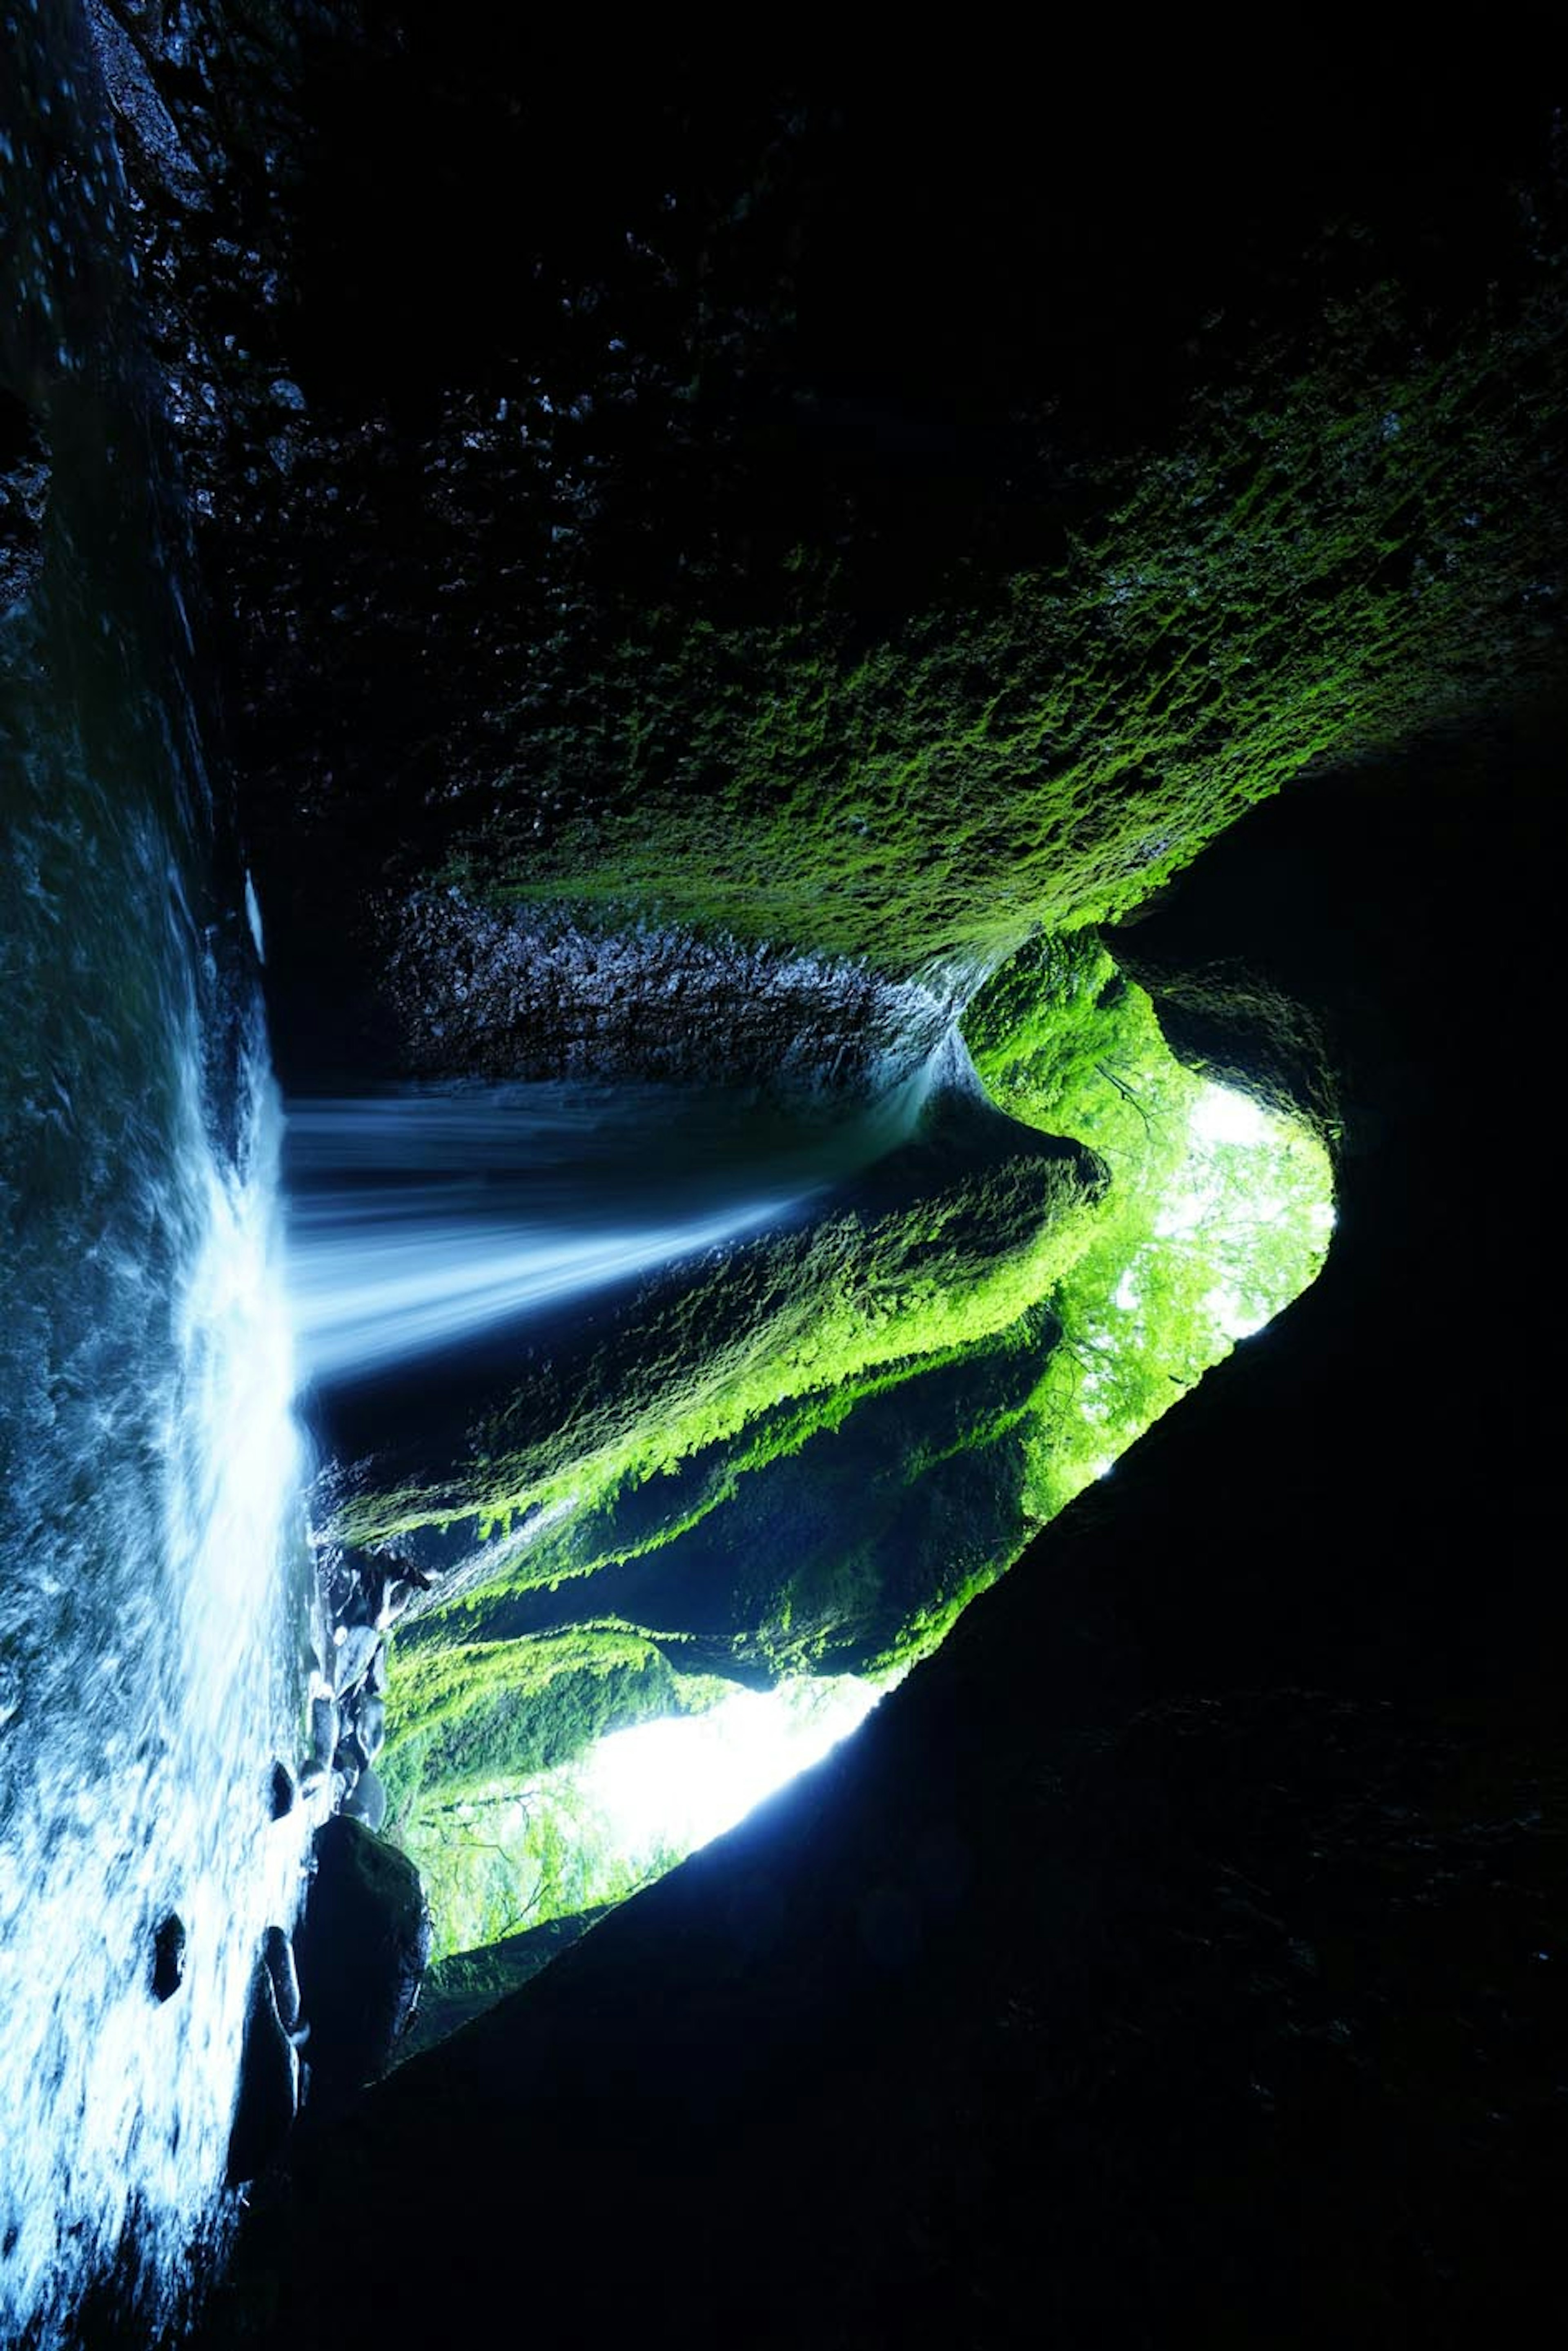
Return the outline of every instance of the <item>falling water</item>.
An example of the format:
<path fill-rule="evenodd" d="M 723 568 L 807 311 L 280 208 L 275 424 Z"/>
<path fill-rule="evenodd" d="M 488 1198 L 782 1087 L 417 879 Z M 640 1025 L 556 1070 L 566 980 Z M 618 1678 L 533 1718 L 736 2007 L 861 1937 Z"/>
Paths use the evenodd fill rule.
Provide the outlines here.
<path fill-rule="evenodd" d="M 881 1156 L 912 1133 L 934 1081 L 936 1057 L 922 1070 L 876 1100 L 831 1116 L 821 1108 L 763 1111 L 750 1094 L 697 1093 L 692 1089 L 536 1083 L 401 1092 L 366 1099 L 303 1101 L 291 1106 L 288 1123 L 291 1284 L 305 1368 L 322 1383 L 365 1376 L 426 1351 L 456 1343 L 546 1305 L 587 1294 L 797 1214 L 831 1185 Z"/>
<path fill-rule="evenodd" d="M 113 275 L 117 164 L 68 17 L 44 11 L 19 39 L 0 159 L 0 204 L 13 236 L 0 358 L 38 419 L 54 476 L 37 578 L 0 620 L 0 965 L 5 1010 L 0 1036 L 0 2340 L 50 2346 L 72 2343 L 84 2296 L 110 2276 L 120 2325 L 152 2334 L 230 2215 L 224 2182 L 249 1979 L 264 1928 L 297 1909 L 307 1820 L 271 1820 L 270 1759 L 293 1752 L 300 1712 L 295 1636 L 307 1587 L 277 1201 L 279 1121 L 237 891 L 214 892 L 211 796 L 191 701 L 179 544 Z M 174 1916 L 185 1931 L 184 1980 L 162 2002 L 153 1992 L 154 1935 Z"/>

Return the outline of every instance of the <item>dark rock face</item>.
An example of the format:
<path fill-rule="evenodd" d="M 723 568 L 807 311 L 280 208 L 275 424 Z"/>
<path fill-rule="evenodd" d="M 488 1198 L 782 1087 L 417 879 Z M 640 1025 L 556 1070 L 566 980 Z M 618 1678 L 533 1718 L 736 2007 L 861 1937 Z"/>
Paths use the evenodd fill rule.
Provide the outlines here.
<path fill-rule="evenodd" d="M 0 392 L 0 617 L 23 599 L 30 589 L 42 561 L 43 529 L 49 484 L 49 465 L 40 432 L 20 402 L 8 392 Z"/>
<path fill-rule="evenodd" d="M 255 2180 L 278 2155 L 291 2129 L 299 2105 L 300 2068 L 298 2056 L 279 2011 L 277 1991 L 277 1974 L 268 1953 L 258 1959 L 252 1977 L 242 2053 L 239 2086 L 227 2157 L 227 2177 L 232 2186 Z"/>
<path fill-rule="evenodd" d="M 430 1932 L 417 1872 L 402 1855 L 358 1821 L 339 1814 L 318 1830 L 313 1845 L 314 1875 L 303 1920 L 295 1939 L 301 2007 L 311 2026 L 312 2098 L 329 2105 L 382 2071 L 413 2008 L 430 1947 Z"/>
<path fill-rule="evenodd" d="M 520 1989 L 609 1915 L 612 1906 L 603 1906 L 559 1917 L 472 1951 L 456 1953 L 434 1964 L 426 1977 L 418 2009 L 399 2052 L 399 2063 L 445 2040 L 462 2025 L 486 2012 L 507 1994 Z"/>
<path fill-rule="evenodd" d="M 504 910 L 473 902 L 454 890 L 413 892 L 385 921 L 385 984 L 409 1068 L 425 1074 L 581 1076 L 610 1068 L 632 1076 L 677 1082 L 762 1084 L 782 1093 L 873 1091 L 905 1079 L 941 1042 L 971 977 L 958 969 L 921 981 L 888 982 L 851 963 L 643 922 L 609 934 L 548 909 Z"/>
<path fill-rule="evenodd" d="M 179 1990 L 184 1976 L 187 1937 L 184 1924 L 176 1913 L 169 1913 L 160 1923 L 154 1935 L 154 1953 L 152 1981 L 154 1997 L 161 2002 L 167 2001 Z"/>

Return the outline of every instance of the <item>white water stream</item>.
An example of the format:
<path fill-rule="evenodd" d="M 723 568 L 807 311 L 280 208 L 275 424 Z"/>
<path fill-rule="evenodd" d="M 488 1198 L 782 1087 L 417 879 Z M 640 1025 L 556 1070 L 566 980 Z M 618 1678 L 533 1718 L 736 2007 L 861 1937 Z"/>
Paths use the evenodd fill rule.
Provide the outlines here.
<path fill-rule="evenodd" d="M 304 1698 L 299 1648 L 312 1578 L 303 1535 L 278 1206 L 278 1113 L 237 885 L 214 885 L 218 833 L 190 681 L 180 508 L 159 467 L 148 388 L 126 299 L 118 162 L 81 15 L 37 5 L 14 23 L 0 99 L 0 381 L 19 388 L 48 467 L 48 507 L 35 575 L 0 614 L 0 2342 L 46 2351 L 78 2341 L 85 2306 L 101 2287 L 120 2340 L 152 2339 L 234 2218 L 225 2181 L 249 1986 L 265 1928 L 294 1921 L 310 1822 L 303 1806 L 273 1820 L 272 1763 L 298 1754 Z M 155 1938 L 175 1917 L 184 1931 L 183 1980 L 163 2000 L 154 1992 Z"/>

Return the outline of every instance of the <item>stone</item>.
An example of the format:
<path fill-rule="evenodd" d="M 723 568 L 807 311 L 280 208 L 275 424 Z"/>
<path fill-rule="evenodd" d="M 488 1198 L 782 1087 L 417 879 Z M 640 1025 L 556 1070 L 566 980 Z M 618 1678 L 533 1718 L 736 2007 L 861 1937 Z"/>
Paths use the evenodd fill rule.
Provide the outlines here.
<path fill-rule="evenodd" d="M 273 1764 L 270 1779 L 271 1818 L 276 1821 L 285 1818 L 293 1809 L 298 1798 L 298 1786 L 293 1773 L 284 1761 L 277 1760 Z"/>
<path fill-rule="evenodd" d="M 315 2095 L 318 2105 L 338 2102 L 383 2070 L 414 2005 L 431 1947 L 431 1926 L 417 1870 L 407 1857 L 358 1820 L 340 1813 L 323 1824 L 313 1840 L 313 1879 L 295 1946 L 303 2012 L 310 2019 Z"/>
<path fill-rule="evenodd" d="M 154 1997 L 161 2002 L 166 2001 L 179 1990 L 183 1979 L 187 1938 L 184 1925 L 177 1913 L 170 1912 L 159 1924 L 154 1936 L 154 1955 L 152 1985 Z"/>
<path fill-rule="evenodd" d="M 310 1713 L 311 1752 L 315 1761 L 323 1768 L 329 1765 L 339 1744 L 340 1731 L 339 1709 L 333 1698 L 324 1693 L 311 1700 Z"/>
<path fill-rule="evenodd" d="M 366 1768 L 359 1776 L 353 1788 L 344 1801 L 343 1810 L 350 1817 L 362 1822 L 371 1830 L 380 1830 L 384 1823 L 388 1807 L 388 1801 L 384 1784 L 373 1769 Z"/>
<path fill-rule="evenodd" d="M 272 1971 L 265 1956 L 256 1961 L 251 1980 L 235 2106 L 227 2155 L 226 2175 L 231 2187 L 253 2180 L 275 2159 L 287 2136 L 299 2105 L 299 2060 L 279 2015 Z"/>
<path fill-rule="evenodd" d="M 340 1626 L 334 1635 L 335 1650 L 331 1669 L 334 1691 L 340 1698 L 357 1687 L 370 1668 L 380 1637 L 376 1625 L 372 1623 Z"/>
<path fill-rule="evenodd" d="M 270 1977 L 279 2021 L 284 2030 L 291 2035 L 300 2028 L 301 2010 L 298 1975 L 292 1944 L 287 1931 L 274 1924 L 267 1929 L 263 1941 L 263 1957 Z"/>

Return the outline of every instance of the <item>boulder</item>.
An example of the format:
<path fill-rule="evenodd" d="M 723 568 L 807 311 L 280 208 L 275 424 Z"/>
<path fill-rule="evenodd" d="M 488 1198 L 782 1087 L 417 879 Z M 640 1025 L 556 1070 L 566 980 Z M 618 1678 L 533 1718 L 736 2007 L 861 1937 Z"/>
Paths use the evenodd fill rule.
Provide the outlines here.
<path fill-rule="evenodd" d="M 373 1769 L 366 1768 L 358 1777 L 354 1785 L 344 1799 L 343 1810 L 350 1817 L 361 1821 L 372 1831 L 380 1830 L 385 1821 L 388 1806 L 386 1790 L 379 1775 Z"/>
<path fill-rule="evenodd" d="M 334 1692 L 340 1699 L 361 1681 L 371 1666 L 379 1643 L 379 1635 L 374 1624 L 339 1625 L 333 1634 L 334 1654 L 331 1667 Z"/>
<path fill-rule="evenodd" d="M 331 1695 L 320 1694 L 312 1698 L 310 1708 L 311 1755 L 314 1761 L 323 1768 L 329 1765 L 339 1742 L 340 1729 L 339 1709 Z"/>
<path fill-rule="evenodd" d="M 310 2022 L 315 2098 L 319 2104 L 337 2102 L 383 2070 L 414 2006 L 431 1945 L 431 1927 L 417 1871 L 405 1855 L 357 1820 L 340 1814 L 326 1822 L 313 1839 L 313 1882 L 295 1943 L 302 2009 Z"/>
<path fill-rule="evenodd" d="M 154 1997 L 161 2002 L 166 2001 L 179 1990 L 183 1979 L 187 1937 L 185 1927 L 177 1913 L 171 1912 L 159 1923 L 154 1935 L 154 1951 L 152 1987 Z"/>
<path fill-rule="evenodd" d="M 229 2185 L 239 2185 L 256 2179 L 280 2151 L 298 2108 L 299 2060 L 279 2015 L 273 1972 L 266 1956 L 256 1961 L 251 1980 L 236 2102 L 229 2143 L 226 2169 Z"/>
<path fill-rule="evenodd" d="M 279 2021 L 285 2032 L 292 2035 L 300 2028 L 301 2010 L 298 1976 L 292 1945 L 287 1934 L 280 1926 L 273 1925 L 267 1929 L 263 1943 L 263 1957 L 270 1977 Z"/>

